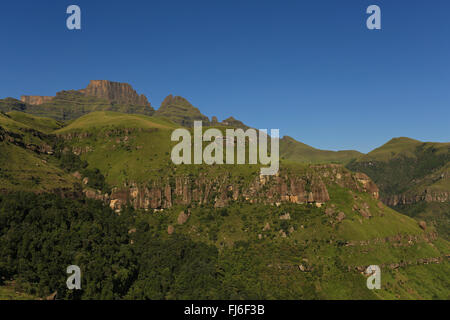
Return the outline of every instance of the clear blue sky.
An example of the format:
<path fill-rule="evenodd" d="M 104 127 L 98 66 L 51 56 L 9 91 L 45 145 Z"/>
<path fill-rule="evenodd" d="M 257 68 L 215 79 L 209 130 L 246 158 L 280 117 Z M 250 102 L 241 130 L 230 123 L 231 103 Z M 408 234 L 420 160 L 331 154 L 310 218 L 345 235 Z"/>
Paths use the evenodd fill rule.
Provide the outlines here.
<path fill-rule="evenodd" d="M 402 0 L 376 1 L 354 0 L 262 1 L 244 0 L 116 1 L 85 0 L 27 1 L 2 1 L 0 8 L 0 99 L 9 96 L 18 98 L 21 94 L 52 95 L 59 90 L 84 88 L 91 79 L 105 79 L 130 83 L 140 93 L 146 94 L 156 109 L 167 94 L 183 95 L 209 117 L 216 115 L 221 120 L 231 115 L 251 126 L 259 128 L 280 128 L 280 135 L 289 135 L 303 142 L 322 149 L 355 149 L 366 152 L 394 137 L 405 136 L 427 141 L 450 141 L 450 0 Z M 366 7 L 371 4 L 380 5 L 382 12 L 382 31 L 369 31 L 366 27 Z M 82 12 L 82 31 L 66 30 L 66 7 L 71 4 L 80 5 Z"/>

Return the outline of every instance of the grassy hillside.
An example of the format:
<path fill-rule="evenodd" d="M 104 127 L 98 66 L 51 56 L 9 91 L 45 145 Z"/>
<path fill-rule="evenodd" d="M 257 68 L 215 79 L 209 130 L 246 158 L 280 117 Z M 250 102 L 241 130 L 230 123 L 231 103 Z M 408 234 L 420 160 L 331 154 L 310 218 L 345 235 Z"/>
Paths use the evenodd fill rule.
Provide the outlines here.
<path fill-rule="evenodd" d="M 182 126 L 188 127 L 192 127 L 195 120 L 199 120 L 203 121 L 203 125 L 209 124 L 209 119 L 201 113 L 199 109 L 195 107 L 188 101 L 184 97 L 176 96 L 168 95 L 162 103 L 159 109 L 153 114 L 157 117 L 165 117 Z"/>
<path fill-rule="evenodd" d="M 444 143 L 422 142 L 407 138 L 395 138 L 384 145 L 361 157 L 349 163 L 347 167 L 355 171 L 364 172 L 375 181 L 380 189 L 380 195 L 384 202 L 400 211 L 415 217 L 420 217 L 431 223 L 437 224 L 439 229 L 446 238 L 450 238 L 449 231 L 450 226 L 448 222 L 450 218 L 449 202 L 450 190 L 450 143 Z"/>
<path fill-rule="evenodd" d="M 25 113 L 18 111 L 12 111 L 7 113 L 8 116 L 15 121 L 26 125 L 29 127 L 47 134 L 52 132 L 63 127 L 64 125 L 63 123 L 54 119 L 34 116 L 30 114 Z"/>
<path fill-rule="evenodd" d="M 217 247 L 220 253 L 219 260 L 226 268 L 225 276 L 231 287 L 238 286 L 240 294 L 232 290 L 233 297 L 269 298 L 375 298 L 424 298 L 429 299 L 449 296 L 445 286 L 434 286 L 433 281 L 443 278 L 448 269 L 446 260 L 439 266 L 430 268 L 420 263 L 421 259 L 437 259 L 448 254 L 448 243 L 440 239 L 434 240 L 431 246 L 424 237 L 434 230 L 432 226 L 426 231 L 420 229 L 416 221 L 380 204 L 366 193 L 355 193 L 332 183 L 328 188 L 332 201 L 320 209 L 310 205 L 283 205 L 278 207 L 236 202 L 222 209 L 209 206 L 190 207 L 189 223 L 178 225 L 177 220 L 180 212 L 187 208 L 180 206 L 164 210 L 164 214 L 143 215 L 141 219 L 164 238 L 170 238 L 167 234 L 168 225 L 174 226 L 175 233 L 187 236 L 194 241 Z M 258 171 L 247 166 L 234 166 L 232 170 L 225 166 L 187 166 L 175 167 L 169 160 L 170 146 L 167 142 L 172 129 L 156 126 L 151 117 L 139 117 L 152 125 L 131 122 L 132 116 L 108 113 L 108 121 L 103 121 L 104 114 L 92 114 L 79 119 L 66 128 L 59 130 L 59 134 L 79 132 L 67 143 L 75 148 L 84 150 L 89 146 L 89 150 L 81 155 L 88 163 L 101 169 L 110 185 L 119 186 L 126 182 L 140 182 L 151 181 L 156 177 L 166 177 L 174 175 L 198 175 L 203 172 L 211 179 L 227 171 L 234 175 L 255 176 Z M 364 277 L 353 270 L 373 263 L 384 265 L 387 281 L 385 291 L 374 293 L 365 288 Z M 307 165 L 291 163 L 282 165 L 282 171 L 289 167 L 293 174 L 308 174 Z M 368 208 L 372 215 L 371 219 L 363 218 L 359 212 L 354 210 L 355 206 Z M 317 269 L 304 273 L 298 269 L 300 264 Z M 290 219 L 286 221 L 278 217 L 290 212 Z M 340 211 L 346 216 L 342 221 L 336 221 Z M 407 263 L 404 267 L 391 269 L 395 264 Z M 283 284 L 283 289 L 276 289 L 271 283 Z M 140 128 L 148 128 L 148 130 L 133 130 L 131 123 Z M 254 293 L 254 286 L 262 289 L 258 294 Z M 427 284 L 419 278 L 425 274 Z M 418 242 L 407 243 L 411 237 Z M 264 230 L 268 223 L 271 229 Z M 301 289 L 295 283 L 302 283 Z M 114 124 L 115 129 L 108 124 Z"/>
<path fill-rule="evenodd" d="M 350 174 L 346 169 L 336 165 L 326 166 L 287 161 L 282 162 L 279 176 L 266 181 L 259 176 L 259 166 L 243 165 L 195 165 L 175 166 L 170 159 L 171 148 L 170 135 L 179 125 L 163 118 L 102 111 L 87 114 L 60 128 L 59 123 L 15 113 L 0 116 L 0 182 L 8 196 L 0 195 L 0 274 L 26 284 L 26 291 L 37 297 L 44 297 L 58 290 L 58 298 L 111 299 L 363 299 L 450 299 L 449 263 L 450 243 L 436 234 L 436 229 L 432 224 L 421 228 L 416 220 L 385 206 L 363 187 L 369 183 L 363 177 Z M 130 194 L 138 192 L 132 182 L 146 184 L 149 188 L 147 196 L 151 201 L 152 181 L 177 177 L 189 178 L 196 183 L 202 179 L 211 186 L 211 199 L 219 199 L 223 193 L 228 195 L 253 183 L 265 197 L 246 199 L 237 197 L 221 206 L 193 201 L 186 204 L 174 201 L 172 206 L 145 211 L 124 207 L 119 215 L 109 208 L 109 202 L 95 201 L 78 196 L 75 188 L 103 189 L 101 195 L 115 188 L 128 189 Z M 305 192 L 328 193 L 330 200 L 320 202 L 263 204 L 265 199 L 289 187 L 278 182 L 285 177 L 292 183 L 303 178 Z M 76 263 L 84 272 L 82 290 L 77 298 L 65 289 L 66 273 L 60 267 Z M 382 272 L 382 290 L 372 291 L 367 289 L 363 270 L 371 264 L 380 265 Z M 62 199 L 57 193 L 62 190 L 71 190 L 76 199 Z M 314 159 L 328 157 L 307 147 L 302 148 Z M 174 187 L 173 198 L 184 196 L 183 179 L 180 188 Z M 87 185 L 71 175 L 75 170 L 88 179 Z M 42 132 L 53 128 L 57 129 L 48 134 Z M 227 189 L 214 188 L 221 183 Z M 51 149 L 32 147 L 48 145 Z"/>
<path fill-rule="evenodd" d="M 295 162 L 312 163 L 346 163 L 353 159 L 360 157 L 362 155 L 360 152 L 352 150 L 338 151 L 332 151 L 322 150 L 316 149 L 310 146 L 303 143 L 297 141 L 289 136 L 284 136 L 280 141 L 280 158 Z"/>
<path fill-rule="evenodd" d="M 102 111 L 98 112 L 93 112 L 79 118 L 63 128 L 54 131 L 55 134 L 60 134 L 80 130 L 94 130 L 97 128 L 111 127 L 120 128 L 147 129 L 153 128 L 164 129 L 175 129 L 177 126 L 171 121 L 164 119 L 142 115 L 132 115 L 109 111 Z"/>
<path fill-rule="evenodd" d="M 422 179 L 447 165 L 450 160 L 450 143 L 437 143 L 427 142 L 423 143 L 415 140 L 404 138 L 397 138 L 390 141 L 384 145 L 350 163 L 348 167 L 357 171 L 365 172 L 375 181 L 385 195 L 392 195 L 401 193 L 406 191 L 415 185 L 418 179 Z"/>
<path fill-rule="evenodd" d="M 38 130 L 33 129 L 31 125 L 35 125 L 40 129 L 51 130 L 51 127 L 60 126 L 50 119 L 39 118 L 14 112 L 10 115 L 0 114 L 0 189 L 4 192 L 30 191 L 37 192 L 53 192 L 56 190 L 74 191 L 76 179 L 59 167 L 59 162 L 53 155 L 52 146 L 55 142 L 53 138 Z"/>
<path fill-rule="evenodd" d="M 0 301 L 3 300 L 35 300 L 38 298 L 30 294 L 24 293 L 22 289 L 16 288 L 15 284 L 8 283 L 8 284 L 1 286 L 0 287 Z"/>
<path fill-rule="evenodd" d="M 74 191 L 76 179 L 59 168 L 55 160 L 47 156 L 40 156 L 14 145 L 0 143 L 0 190 L 10 192 L 20 191 L 47 192 L 58 192 L 63 190 L 70 191 Z"/>
<path fill-rule="evenodd" d="M 53 132 L 59 136 L 64 138 L 69 149 L 81 151 L 80 157 L 92 166 L 101 170 L 109 184 L 113 186 L 120 186 L 128 182 L 144 183 L 150 180 L 167 177 L 175 174 L 179 175 L 188 174 L 197 175 L 201 172 L 206 173 L 212 178 L 227 172 L 237 175 L 246 176 L 259 170 L 259 165 L 242 166 L 238 165 L 210 166 L 206 165 L 178 166 L 174 165 L 170 158 L 172 147 L 179 142 L 171 142 L 172 131 L 180 126 L 165 118 L 153 117 L 141 115 L 131 115 L 112 112 L 95 112 L 82 117 L 74 121 L 69 125 Z M 226 127 L 216 127 L 223 131 Z"/>
<path fill-rule="evenodd" d="M 0 112 L 4 112 L 4 113 L 12 111 L 26 111 L 28 105 L 17 99 L 9 97 L 10 98 L 0 99 Z"/>

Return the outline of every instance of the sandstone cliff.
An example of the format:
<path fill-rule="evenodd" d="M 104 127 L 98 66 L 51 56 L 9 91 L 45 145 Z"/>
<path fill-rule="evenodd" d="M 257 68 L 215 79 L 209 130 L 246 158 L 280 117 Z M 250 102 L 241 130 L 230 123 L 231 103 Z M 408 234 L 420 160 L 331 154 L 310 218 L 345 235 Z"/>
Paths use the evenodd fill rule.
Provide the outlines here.
<path fill-rule="evenodd" d="M 52 101 L 51 100 L 55 97 L 47 96 L 33 96 L 23 95 L 20 100 L 25 103 L 32 105 L 40 105 L 46 102 Z"/>
<path fill-rule="evenodd" d="M 450 183 L 450 166 L 448 163 L 445 167 L 422 178 L 414 180 L 411 187 L 406 191 L 401 193 L 388 195 L 382 195 L 382 201 L 390 206 L 405 205 L 411 205 L 423 201 L 428 202 L 450 202 L 450 192 L 447 187 Z"/>
<path fill-rule="evenodd" d="M 216 207 L 224 207 L 233 201 L 241 201 L 251 203 L 259 203 L 277 205 L 283 202 L 299 203 L 313 203 L 320 206 L 330 200 L 327 184 L 334 183 L 354 191 L 370 193 L 374 198 L 378 198 L 378 188 L 365 174 L 353 174 L 336 165 L 328 165 L 324 166 L 312 166 L 305 174 L 293 174 L 285 172 L 275 176 L 256 176 L 248 185 L 232 180 L 230 175 L 226 174 L 212 179 L 203 173 L 198 176 L 177 176 L 150 182 L 145 184 L 132 182 L 122 187 L 114 188 L 109 198 L 102 195 L 93 195 L 94 198 L 108 201 L 112 209 L 119 210 L 124 206 L 129 204 L 138 209 L 160 209 L 169 208 L 175 205 L 181 205 L 192 206 L 206 204 L 212 204 Z"/>
<path fill-rule="evenodd" d="M 422 201 L 429 202 L 450 202 L 450 192 L 446 191 L 437 191 L 430 189 L 425 189 L 422 193 L 418 194 L 411 193 L 407 193 L 396 195 L 389 196 L 385 196 L 381 199 L 386 205 L 390 206 L 405 205 L 409 205 L 417 203 Z"/>
<path fill-rule="evenodd" d="M 76 91 L 84 95 L 106 100 L 113 104 L 119 104 L 151 107 L 151 106 L 145 95 L 140 95 L 134 90 L 130 84 L 124 83 L 114 82 L 106 80 L 91 80 L 86 88 Z M 40 105 L 51 101 L 56 97 L 48 96 L 31 96 L 25 95 L 21 97 L 21 101 L 31 105 Z M 67 91 L 62 91 L 63 93 Z"/>
<path fill-rule="evenodd" d="M 129 84 L 125 83 L 114 82 L 106 80 L 91 80 L 89 84 L 86 89 L 79 90 L 83 93 L 88 96 L 93 96 L 99 98 L 105 99 L 113 103 L 121 104 L 140 105 L 151 107 L 147 99 L 144 95 L 138 95 L 136 91 Z"/>

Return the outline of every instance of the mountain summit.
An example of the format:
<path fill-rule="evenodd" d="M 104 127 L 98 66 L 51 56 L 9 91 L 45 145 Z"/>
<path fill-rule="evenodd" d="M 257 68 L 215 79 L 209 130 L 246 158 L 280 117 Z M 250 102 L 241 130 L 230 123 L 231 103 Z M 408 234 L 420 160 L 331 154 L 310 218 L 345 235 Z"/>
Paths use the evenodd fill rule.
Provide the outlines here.
<path fill-rule="evenodd" d="M 131 85 L 127 83 L 114 82 L 106 80 L 91 80 L 89 84 L 86 89 L 78 90 L 88 96 L 91 96 L 108 100 L 114 104 L 126 104 L 147 106 L 150 107 L 150 104 L 145 95 L 138 95 Z"/>
<path fill-rule="evenodd" d="M 113 104 L 127 104 L 141 106 L 151 106 L 145 95 L 138 95 L 137 93 L 130 84 L 126 83 L 115 82 L 107 80 L 91 80 L 87 87 L 77 91 L 84 95 L 107 100 Z M 56 97 L 48 96 L 40 96 L 24 95 L 20 97 L 22 102 L 32 105 L 40 105 L 51 101 Z"/>
<path fill-rule="evenodd" d="M 153 115 L 154 111 L 146 97 L 137 93 L 130 84 L 126 83 L 115 82 L 107 80 L 91 80 L 86 89 L 74 90 L 65 90 L 57 92 L 55 96 L 33 96 L 27 95 L 21 96 L 21 101 L 11 98 L 0 100 L 0 111 L 6 112 L 13 111 L 20 111 L 39 116 L 49 117 L 58 120 L 70 120 L 75 119 L 85 114 L 96 111 L 113 111 L 132 114 L 138 114 Z"/>
<path fill-rule="evenodd" d="M 201 113 L 199 109 L 193 106 L 189 101 L 182 97 L 178 96 L 174 96 L 171 94 L 165 98 L 160 107 L 155 113 L 155 116 L 161 117 L 165 117 L 183 126 L 192 127 L 195 120 L 201 120 L 204 124 L 209 124 L 209 120 L 206 116 Z"/>

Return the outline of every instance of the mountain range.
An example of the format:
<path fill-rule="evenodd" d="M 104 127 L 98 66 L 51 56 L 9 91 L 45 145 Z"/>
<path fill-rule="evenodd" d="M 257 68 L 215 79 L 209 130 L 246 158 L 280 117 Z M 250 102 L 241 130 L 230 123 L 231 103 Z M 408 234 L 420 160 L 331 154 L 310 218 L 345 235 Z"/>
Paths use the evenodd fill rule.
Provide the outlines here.
<path fill-rule="evenodd" d="M 7 98 L 0 101 L 0 196 L 0 212 L 6 215 L 0 222 L 0 284 L 21 283 L 27 293 L 40 297 L 56 292 L 59 298 L 74 298 L 60 283 L 53 261 L 80 265 L 91 280 L 99 278 L 102 286 L 88 283 L 80 298 L 178 299 L 198 294 L 197 298 L 250 299 L 446 299 L 450 297 L 449 266 L 449 143 L 422 142 L 407 138 L 396 138 L 367 154 L 356 151 L 330 151 L 316 149 L 287 136 L 280 139 L 280 172 L 275 176 L 259 176 L 259 165 L 174 165 L 170 159 L 172 130 L 182 127 L 192 130 L 193 121 L 202 120 L 205 126 L 221 128 L 250 128 L 233 116 L 220 122 L 216 117 L 209 119 L 183 97 L 168 95 L 157 110 L 128 84 L 95 79 L 84 89 L 57 92 L 54 97 L 24 96 L 19 100 Z M 366 266 L 378 264 L 384 273 L 382 290 L 368 291 L 363 273 Z M 57 243 L 66 241 L 69 236 L 76 245 L 62 255 Z M 24 262 L 30 255 L 41 266 L 36 268 Z M 26 234 L 34 234 L 44 244 L 28 239 Z M 204 270 L 194 274 L 180 265 Z M 34 253 L 36 245 L 45 248 L 45 254 Z M 78 206 L 85 214 L 70 213 Z M 84 233 L 89 240 L 78 240 L 79 233 Z M 150 261 L 169 256 L 157 265 Z M 101 269 L 108 271 L 106 277 L 98 274 Z M 103 209 L 102 214 L 89 214 L 91 209 L 96 212 Z M 49 225 L 56 231 L 50 234 Z"/>

